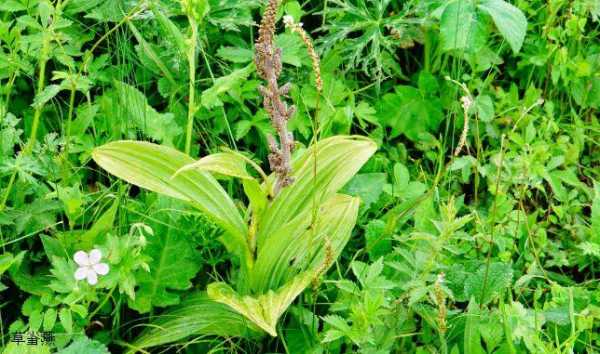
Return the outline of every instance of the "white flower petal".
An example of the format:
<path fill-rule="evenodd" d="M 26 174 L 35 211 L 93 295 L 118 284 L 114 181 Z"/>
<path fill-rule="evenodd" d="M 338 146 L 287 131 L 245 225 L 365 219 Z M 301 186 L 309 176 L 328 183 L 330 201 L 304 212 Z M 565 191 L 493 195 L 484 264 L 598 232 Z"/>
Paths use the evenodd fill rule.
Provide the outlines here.
<path fill-rule="evenodd" d="M 108 264 L 104 263 L 99 263 L 92 266 L 93 270 L 99 275 L 104 275 L 108 274 L 109 270 L 109 268 Z"/>
<path fill-rule="evenodd" d="M 94 249 L 90 251 L 89 256 L 89 260 L 91 265 L 99 263 L 102 256 L 102 254 L 100 250 L 98 249 Z"/>
<path fill-rule="evenodd" d="M 289 25 L 293 23 L 294 23 L 294 21 L 293 17 L 289 15 L 285 15 L 284 17 L 283 15 L 283 21 L 285 25 Z"/>
<path fill-rule="evenodd" d="M 74 260 L 78 265 L 83 266 L 89 266 L 90 264 L 88 254 L 84 251 L 77 251 L 74 255 Z"/>
<path fill-rule="evenodd" d="M 74 275 L 74 276 L 76 280 L 82 280 L 86 278 L 87 277 L 88 269 L 90 268 L 86 267 L 79 267 L 76 271 Z"/>
<path fill-rule="evenodd" d="M 94 285 L 97 284 L 98 280 L 96 272 L 91 268 L 88 268 L 87 275 L 87 280 L 90 285 Z"/>

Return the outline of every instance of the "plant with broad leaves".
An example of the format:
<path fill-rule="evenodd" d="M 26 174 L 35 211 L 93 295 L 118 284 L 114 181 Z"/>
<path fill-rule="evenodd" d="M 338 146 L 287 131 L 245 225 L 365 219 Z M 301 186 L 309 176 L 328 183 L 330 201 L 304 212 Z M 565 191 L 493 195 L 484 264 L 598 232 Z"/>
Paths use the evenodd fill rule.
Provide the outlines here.
<path fill-rule="evenodd" d="M 190 305 L 188 316 L 197 315 L 196 308 L 202 308 L 204 319 L 184 331 L 173 331 L 182 319 L 161 320 L 161 325 L 145 331 L 135 344 L 143 347 L 167 343 L 194 334 L 252 335 L 261 330 L 275 337 L 277 321 L 296 297 L 316 278 L 325 272 L 341 252 L 356 221 L 359 199 L 336 193 L 360 168 L 376 150 L 376 145 L 366 138 L 354 136 L 336 136 L 318 142 L 296 157 L 292 164 L 293 184 L 284 188 L 274 197 L 273 188 L 276 176 L 268 176 L 255 164 L 239 153 L 229 151 L 207 156 L 197 161 L 178 151 L 168 147 L 145 142 L 121 141 L 109 143 L 94 150 L 93 158 L 102 167 L 114 175 L 143 188 L 189 202 L 222 227 L 221 242 L 239 261 L 238 277 L 230 284 L 222 282 L 209 284 L 207 292 L 199 295 L 199 302 L 191 305 L 184 304 L 172 311 L 180 314 Z M 249 201 L 241 213 L 211 173 L 240 178 Z M 228 333 L 225 318 L 237 323 L 249 320 L 254 330 L 241 334 L 233 324 Z M 249 164 L 256 168 L 263 181 L 253 177 L 245 168 Z M 222 316 L 222 323 L 216 328 L 209 322 Z"/>
<path fill-rule="evenodd" d="M 440 29 L 443 49 L 470 52 L 476 52 L 482 49 L 485 45 L 487 33 L 485 28 L 487 17 L 491 18 L 495 26 L 503 37 L 507 41 L 514 53 L 518 53 L 523 45 L 527 29 L 527 19 L 520 9 L 503 0 L 485 0 L 481 1 L 467 0 L 453 0 L 446 3 L 436 11 L 440 16 Z"/>

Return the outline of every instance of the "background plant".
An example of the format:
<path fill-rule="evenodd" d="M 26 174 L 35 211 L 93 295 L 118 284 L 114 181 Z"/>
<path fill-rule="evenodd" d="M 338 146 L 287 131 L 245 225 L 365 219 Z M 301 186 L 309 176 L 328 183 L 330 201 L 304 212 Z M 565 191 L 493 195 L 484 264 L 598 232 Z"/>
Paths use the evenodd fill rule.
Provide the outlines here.
<path fill-rule="evenodd" d="M 222 244 L 236 239 L 225 233 L 223 224 L 184 201 L 157 195 L 109 176 L 91 157 L 120 140 L 150 141 L 160 151 L 184 151 L 189 140 L 189 156 L 176 169 L 203 157 L 199 166 L 161 180 L 168 185 L 188 174 L 204 174 L 240 217 L 233 223 L 247 239 L 255 210 L 260 208 L 264 179 L 251 163 L 267 171 L 268 136 L 276 134 L 257 88 L 263 83 L 252 60 L 263 1 L 153 1 L 7 0 L 0 3 L 0 205 L 1 345 L 8 354 L 19 349 L 11 341 L 17 332 L 52 330 L 56 336 L 54 352 L 121 352 L 143 346 L 148 351 L 226 352 L 417 353 L 590 353 L 598 351 L 598 291 L 596 270 L 600 251 L 600 194 L 598 184 L 599 30 L 600 6 L 592 0 L 312 1 L 281 1 L 273 43 L 282 50 L 281 83 L 292 82 L 286 101 L 297 105 L 288 127 L 296 142 L 296 160 L 309 159 L 311 142 L 339 135 L 364 135 L 377 144 L 378 150 L 350 179 L 338 183 L 342 201 L 360 199 L 355 226 L 337 260 L 293 301 L 275 327 L 276 337 L 248 330 L 251 321 L 227 305 L 213 301 L 202 291 L 216 282 L 215 292 L 231 294 L 223 282 L 240 295 L 257 298 L 291 281 L 301 265 L 271 285 L 251 279 L 246 290 L 240 253 Z M 73 282 L 73 252 L 101 248 L 112 271 L 95 287 Z M 281 17 L 289 16 L 313 38 L 321 63 L 322 91 L 317 91 L 310 57 L 300 36 L 282 25 Z M 220 314 L 219 321 L 195 315 L 211 309 Z M 304 194 L 315 179 L 308 167 Z M 237 162 L 222 170 L 223 155 Z M 458 156 L 454 156 L 464 133 L 467 139 Z M 465 113 L 461 98 L 473 100 Z M 257 234 L 255 251 L 265 247 Z M 310 224 L 313 209 L 303 221 Z M 295 206 L 313 207 L 313 201 Z"/>

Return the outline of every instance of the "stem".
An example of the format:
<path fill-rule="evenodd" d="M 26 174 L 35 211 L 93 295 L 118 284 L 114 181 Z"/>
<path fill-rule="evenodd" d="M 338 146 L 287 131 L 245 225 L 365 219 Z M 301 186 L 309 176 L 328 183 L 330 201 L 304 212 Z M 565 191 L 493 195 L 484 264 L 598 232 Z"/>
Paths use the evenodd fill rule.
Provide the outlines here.
<path fill-rule="evenodd" d="M 37 85 L 37 89 L 36 93 L 38 94 L 42 92 L 44 88 L 45 84 L 45 73 L 47 61 L 48 61 L 49 41 L 46 37 L 44 37 L 40 54 L 39 73 Z M 42 110 L 45 105 L 40 105 L 35 109 L 34 114 L 30 137 L 27 145 L 24 151 L 25 154 L 30 154 L 35 144 L 37 137 L 37 131 L 39 126 L 39 122 Z"/>
<path fill-rule="evenodd" d="M 112 288 L 103 300 L 88 317 L 88 320 L 91 320 L 97 313 L 106 303 L 116 288 L 116 286 Z"/>
<path fill-rule="evenodd" d="M 5 96 L 4 105 L 0 107 L 3 111 L 0 111 L 0 124 L 2 123 L 4 119 L 8 112 L 8 109 L 10 101 L 12 88 L 14 84 L 14 82 L 17 76 L 17 71 L 15 71 L 11 76 L 6 86 L 7 91 Z"/>
<path fill-rule="evenodd" d="M 196 56 L 197 32 L 197 25 L 196 21 L 191 14 L 188 17 L 191 29 L 190 47 L 188 49 L 188 69 L 189 73 L 188 94 L 189 99 L 188 106 L 187 129 L 186 134 L 185 153 L 189 155 L 190 153 L 193 129 L 193 125 L 195 110 L 196 110 L 194 101 L 195 99 L 195 76 Z"/>
<path fill-rule="evenodd" d="M 69 108 L 67 120 L 66 134 L 65 141 L 65 156 L 68 156 L 69 144 L 70 143 L 71 131 L 72 119 L 74 108 L 75 92 L 76 92 L 74 84 L 71 88 L 70 95 L 69 104 Z"/>
<path fill-rule="evenodd" d="M 15 169 L 12 174 L 10 178 L 9 183 L 6 190 L 3 198 L 1 203 L 0 204 L 0 211 L 3 211 L 5 207 L 13 185 L 14 184 L 17 172 L 17 169 Z"/>
<path fill-rule="evenodd" d="M 480 304 L 480 308 L 484 307 L 483 306 L 483 300 L 487 291 L 489 272 L 491 261 L 492 250 L 494 246 L 493 242 L 494 240 L 495 226 L 497 207 L 498 195 L 499 191 L 499 187 L 503 165 L 504 155 L 504 140 L 505 136 L 503 134 L 501 138 L 500 155 L 500 159 L 496 178 L 494 199 L 493 202 L 491 220 L 491 226 L 487 257 L 484 276 L 482 290 L 481 295 L 482 303 Z"/>

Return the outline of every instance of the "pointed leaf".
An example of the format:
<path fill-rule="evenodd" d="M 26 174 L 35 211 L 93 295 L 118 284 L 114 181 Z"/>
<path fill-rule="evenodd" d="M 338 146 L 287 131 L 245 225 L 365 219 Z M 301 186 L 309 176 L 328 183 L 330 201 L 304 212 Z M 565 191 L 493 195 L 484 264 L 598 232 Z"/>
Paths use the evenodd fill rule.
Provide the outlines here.
<path fill-rule="evenodd" d="M 484 42 L 484 38 L 480 19 L 475 7 L 473 0 L 455 0 L 448 3 L 443 12 L 440 21 L 440 30 L 443 47 L 443 49 L 447 51 L 451 50 L 474 51 L 480 47 Z"/>
<path fill-rule="evenodd" d="M 306 150 L 292 165 L 294 183 L 282 190 L 265 211 L 257 238 L 258 249 L 260 249 L 266 240 L 303 211 L 316 207 L 337 193 L 358 171 L 374 153 L 377 148 L 376 144 L 367 138 L 356 136 L 336 136 L 323 140 Z M 316 175 L 315 172 L 315 154 L 316 156 Z"/>
<path fill-rule="evenodd" d="M 99 235 L 107 232 L 111 230 L 113 226 L 117 211 L 120 203 L 119 199 L 115 199 L 113 203 L 110 208 L 99 217 L 92 226 L 91 228 L 81 235 L 80 240 L 80 245 L 81 249 L 89 249 L 94 246 L 96 239 Z"/>
<path fill-rule="evenodd" d="M 276 291 L 271 290 L 265 294 L 256 297 L 248 296 L 241 296 L 227 284 L 222 282 L 209 284 L 207 291 L 210 298 L 218 302 L 228 305 L 247 318 L 259 327 L 274 337 L 277 337 L 276 326 L 278 320 L 291 304 L 294 300 L 308 285 L 312 278 L 311 273 L 303 273 Z"/>
<path fill-rule="evenodd" d="M 174 342 L 184 339 L 189 336 L 212 335 L 227 337 L 257 337 L 260 330 L 238 313 L 227 306 L 209 299 L 205 292 L 192 294 L 179 305 L 155 317 L 144 331 L 135 340 L 132 344 L 132 348 L 142 349 Z M 131 353 L 136 352 L 132 349 Z"/>
<path fill-rule="evenodd" d="M 513 5 L 503 0 L 482 0 L 477 7 L 491 16 L 496 26 L 502 35 L 507 41 L 511 47 L 514 53 L 518 53 L 522 46 L 527 30 L 527 19 L 521 10 Z"/>
<path fill-rule="evenodd" d="M 246 170 L 246 160 L 236 154 L 229 152 L 224 152 L 222 153 L 217 153 L 206 156 L 193 163 L 186 165 L 177 171 L 175 175 L 185 171 L 196 170 L 222 174 L 243 179 L 254 179 Z"/>
<path fill-rule="evenodd" d="M 260 250 L 251 276 L 252 282 L 251 286 L 254 291 L 261 293 L 280 287 L 284 282 L 305 271 L 313 273 L 327 271 L 322 265 L 330 266 L 337 258 L 345 246 L 349 239 L 358 215 L 359 199 L 343 195 L 336 195 L 322 205 L 317 214 L 318 218 L 314 228 L 309 228 L 311 220 L 311 211 L 307 210 L 270 237 Z"/>
<path fill-rule="evenodd" d="M 109 143 L 95 149 L 92 155 L 97 164 L 112 174 L 128 182 L 149 190 L 189 202 L 202 211 L 227 231 L 223 237 L 226 247 L 244 261 L 249 261 L 249 251 L 246 241 L 247 228 L 240 214 L 231 199 L 220 185 L 209 173 L 193 170 L 183 172 L 172 178 L 176 171 L 189 164 L 195 162 L 192 158 L 174 149 L 167 147 L 145 142 L 127 141 L 119 141 Z"/>

